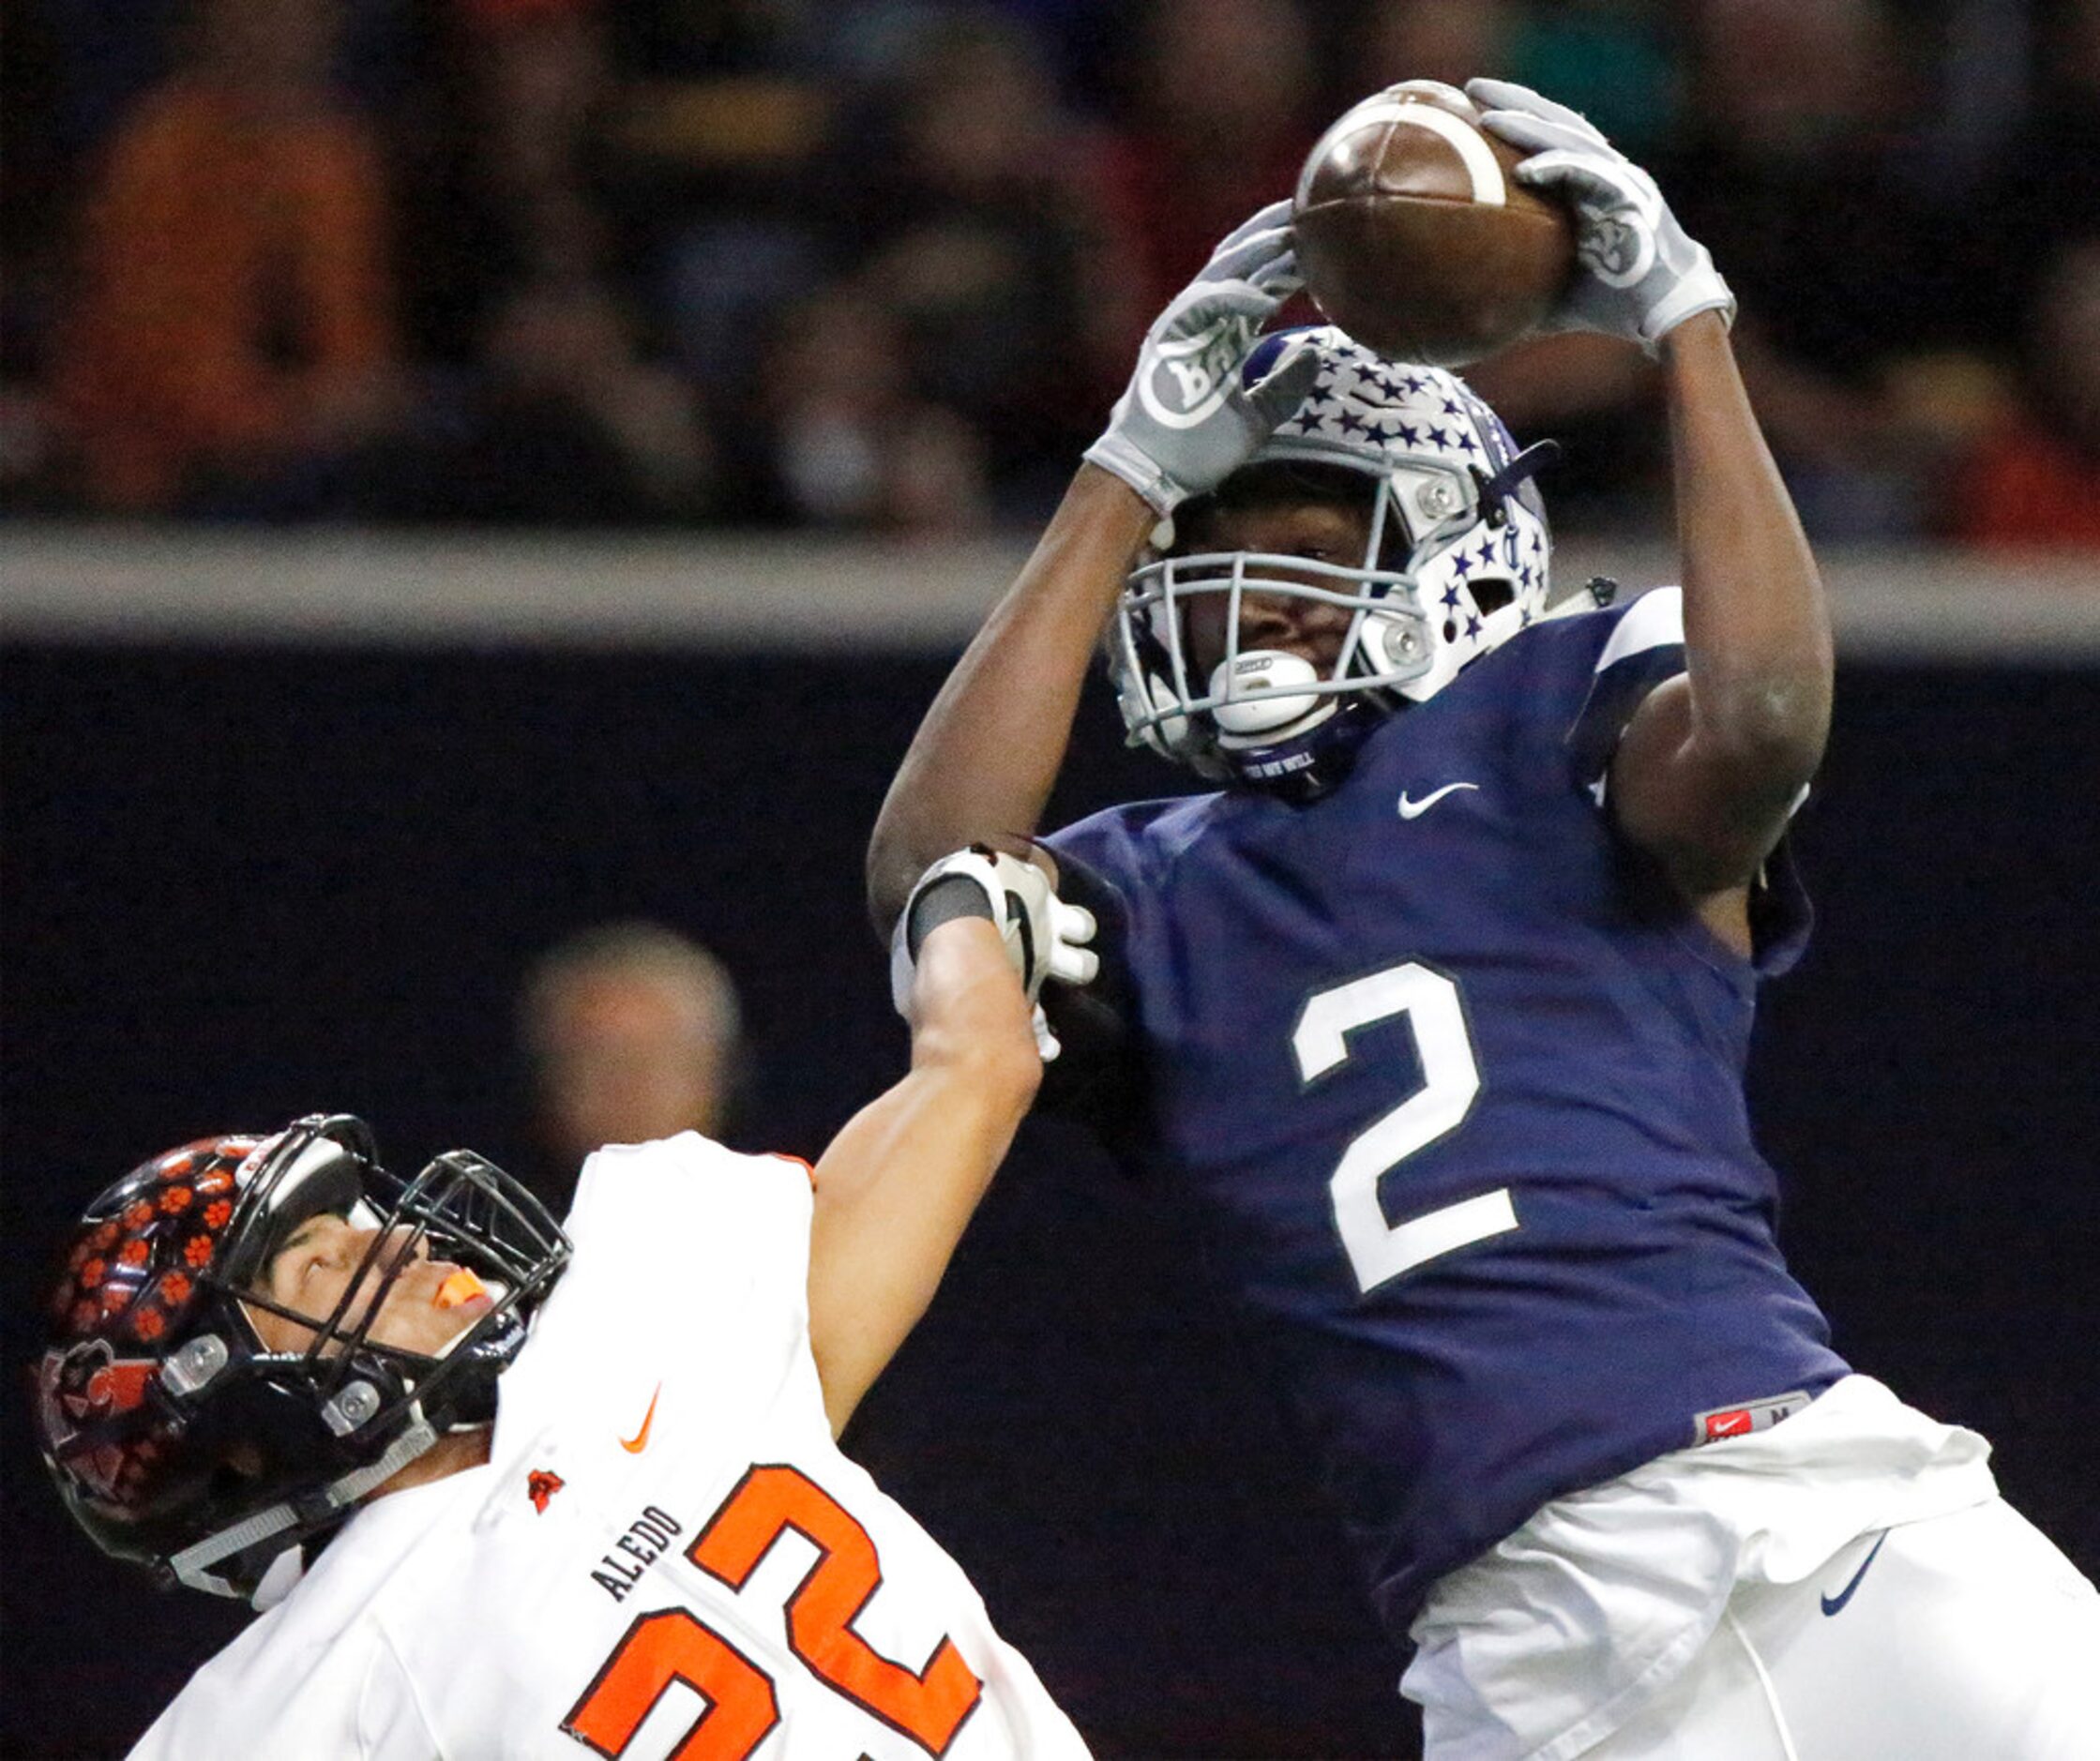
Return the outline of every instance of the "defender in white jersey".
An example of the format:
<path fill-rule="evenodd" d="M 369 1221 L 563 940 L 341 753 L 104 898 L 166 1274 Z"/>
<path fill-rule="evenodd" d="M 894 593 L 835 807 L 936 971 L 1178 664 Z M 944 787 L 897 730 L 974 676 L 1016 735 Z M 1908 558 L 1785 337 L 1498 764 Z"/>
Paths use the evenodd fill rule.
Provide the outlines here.
<path fill-rule="evenodd" d="M 1034 941 L 975 921 L 942 926 L 904 973 L 914 1008 L 913 1071 L 847 1124 L 813 1170 L 793 1158 L 742 1156 L 691 1134 L 592 1156 L 564 1236 L 522 1188 L 479 1158 L 454 1151 L 405 1184 L 386 1176 L 359 1121 L 316 1116 L 269 1138 L 209 1139 L 149 1162 L 91 1208 L 53 1303 L 54 1335 L 38 1378 L 40 1440 L 68 1503 L 101 1544 L 197 1587 L 251 1595 L 266 1612 L 189 1684 L 134 1752 L 141 1756 L 545 1756 L 906 1758 L 1083 1757 L 1084 1744 L 1023 1659 L 999 1638 L 961 1570 L 835 1445 L 836 1432 L 918 1317 L 1036 1086 L 1029 970 L 1058 909 L 1035 869 L 1005 861 L 1011 910 L 1037 912 Z M 990 890 L 950 879 L 970 914 Z"/>

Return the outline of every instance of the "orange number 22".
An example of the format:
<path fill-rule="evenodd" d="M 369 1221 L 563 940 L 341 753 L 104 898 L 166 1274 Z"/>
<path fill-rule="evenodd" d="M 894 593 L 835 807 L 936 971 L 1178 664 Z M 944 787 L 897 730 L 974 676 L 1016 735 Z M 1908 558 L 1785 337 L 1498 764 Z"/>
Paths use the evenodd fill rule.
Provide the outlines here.
<path fill-rule="evenodd" d="M 733 1590 L 740 1589 L 781 1536 L 793 1529 L 819 1549 L 819 1558 L 786 1601 L 784 1614 L 790 1648 L 819 1678 L 936 1756 L 943 1755 L 982 1695 L 982 1684 L 945 1635 L 917 1671 L 879 1655 L 852 1626 L 883 1584 L 875 1543 L 855 1517 L 808 1476 L 789 1465 L 752 1467 L 686 1551 L 688 1560 Z M 672 1680 L 685 1680 L 710 1703 L 674 1753 L 674 1761 L 744 1761 L 779 1721 L 774 1684 L 761 1669 L 692 1615 L 676 1608 L 640 1617 L 562 1726 L 605 1756 L 618 1755 Z"/>
<path fill-rule="evenodd" d="M 634 1623 L 561 1727 L 605 1756 L 619 1756 L 672 1680 L 684 1680 L 710 1703 L 673 1753 L 673 1761 L 744 1761 L 779 1720 L 775 1686 L 765 1674 L 721 1637 L 682 1608 L 642 1615 Z"/>

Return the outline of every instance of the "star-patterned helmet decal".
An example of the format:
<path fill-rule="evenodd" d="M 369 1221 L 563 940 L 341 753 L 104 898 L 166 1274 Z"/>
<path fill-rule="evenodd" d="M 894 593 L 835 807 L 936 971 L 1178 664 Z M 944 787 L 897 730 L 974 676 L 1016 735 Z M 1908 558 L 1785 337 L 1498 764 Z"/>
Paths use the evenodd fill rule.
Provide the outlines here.
<path fill-rule="evenodd" d="M 1324 361 L 1305 401 L 1275 429 L 1275 442 L 1309 441 L 1329 443 L 1365 453 L 1382 451 L 1394 459 L 1433 458 L 1458 467 L 1472 466 L 1488 474 L 1506 461 L 1484 435 L 1500 434 L 1502 426 L 1462 383 L 1443 369 L 1389 362 L 1334 330 L 1322 332 Z"/>

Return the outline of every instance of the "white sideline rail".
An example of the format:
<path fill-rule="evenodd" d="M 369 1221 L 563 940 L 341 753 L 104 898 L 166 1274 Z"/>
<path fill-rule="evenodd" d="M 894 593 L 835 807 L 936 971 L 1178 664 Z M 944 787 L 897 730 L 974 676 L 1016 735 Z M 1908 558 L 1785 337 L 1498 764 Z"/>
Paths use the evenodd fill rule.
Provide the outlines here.
<path fill-rule="evenodd" d="M 0 640 L 159 644 L 909 652 L 960 645 L 1013 576 L 1026 550 L 1020 539 L 926 543 L 672 534 L 588 536 L 457 533 L 407 534 L 347 529 L 264 533 L 17 522 L 0 531 Z M 2012 562 L 1946 550 L 1839 550 L 1822 555 L 1841 651 L 1851 657 L 2100 665 L 2100 557 L 2046 557 Z M 1670 551 L 1657 545 L 1591 539 L 1562 544 L 1554 562 L 1560 590 L 1608 573 L 1632 590 L 1674 579 Z"/>

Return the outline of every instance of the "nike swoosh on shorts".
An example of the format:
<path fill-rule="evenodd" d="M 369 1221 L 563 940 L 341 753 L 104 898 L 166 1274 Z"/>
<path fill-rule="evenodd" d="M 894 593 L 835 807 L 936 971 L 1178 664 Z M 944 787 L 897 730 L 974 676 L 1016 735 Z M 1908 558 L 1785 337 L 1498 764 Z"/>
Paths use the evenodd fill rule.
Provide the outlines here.
<path fill-rule="evenodd" d="M 1874 1545 L 1850 1580 L 1835 1598 L 1825 1594 L 1821 1599 L 1821 1613 L 1826 1617 L 1836 1616 L 1847 1605 L 1887 1539 L 1889 1531 L 1884 1529 L 1876 1541 Z"/>

